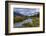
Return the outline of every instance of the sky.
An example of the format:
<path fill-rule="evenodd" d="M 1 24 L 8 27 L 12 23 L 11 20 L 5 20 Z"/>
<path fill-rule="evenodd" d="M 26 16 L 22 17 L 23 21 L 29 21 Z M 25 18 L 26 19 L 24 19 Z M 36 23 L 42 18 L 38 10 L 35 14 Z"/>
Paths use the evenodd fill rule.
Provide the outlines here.
<path fill-rule="evenodd" d="M 38 13 L 36 12 L 39 12 L 39 8 L 14 8 L 14 11 L 21 14 L 28 16 L 30 16 Z"/>

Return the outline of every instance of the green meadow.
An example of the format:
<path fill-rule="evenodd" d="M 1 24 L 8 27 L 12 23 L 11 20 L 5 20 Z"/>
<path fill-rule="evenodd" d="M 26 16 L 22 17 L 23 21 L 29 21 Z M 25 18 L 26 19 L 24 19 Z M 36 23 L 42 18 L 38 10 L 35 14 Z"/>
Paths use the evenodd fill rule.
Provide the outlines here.
<path fill-rule="evenodd" d="M 25 23 L 23 24 L 25 28 L 26 27 L 38 27 L 40 22 L 39 17 L 33 16 L 21 16 L 20 18 L 15 16 L 14 17 L 14 24 L 18 22 L 21 22 L 25 20 L 26 19 L 31 18 L 32 20 L 32 22 Z"/>

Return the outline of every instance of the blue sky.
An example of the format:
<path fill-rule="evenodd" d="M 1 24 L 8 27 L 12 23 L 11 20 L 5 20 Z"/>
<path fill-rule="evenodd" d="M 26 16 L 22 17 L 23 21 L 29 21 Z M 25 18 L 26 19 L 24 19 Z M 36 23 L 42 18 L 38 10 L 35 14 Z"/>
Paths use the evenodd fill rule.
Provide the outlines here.
<path fill-rule="evenodd" d="M 39 8 L 14 8 L 14 11 L 21 14 L 28 16 L 30 16 L 38 13 L 36 12 L 39 12 Z"/>

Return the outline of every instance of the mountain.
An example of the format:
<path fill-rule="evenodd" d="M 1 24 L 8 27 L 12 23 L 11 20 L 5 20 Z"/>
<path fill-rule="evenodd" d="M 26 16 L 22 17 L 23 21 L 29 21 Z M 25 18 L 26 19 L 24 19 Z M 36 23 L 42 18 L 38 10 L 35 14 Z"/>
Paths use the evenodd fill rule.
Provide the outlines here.
<path fill-rule="evenodd" d="M 14 16 L 25 16 L 19 13 L 15 12 L 14 12 Z"/>
<path fill-rule="evenodd" d="M 14 12 L 14 16 L 39 16 L 39 12 L 31 13 L 29 15 L 25 15 L 17 12 Z"/>
<path fill-rule="evenodd" d="M 36 13 L 33 15 L 31 16 L 39 17 L 40 13 L 38 11 L 36 15 Z"/>
<path fill-rule="evenodd" d="M 38 11 L 38 13 L 33 16 L 35 16 L 39 17 L 40 13 Z"/>

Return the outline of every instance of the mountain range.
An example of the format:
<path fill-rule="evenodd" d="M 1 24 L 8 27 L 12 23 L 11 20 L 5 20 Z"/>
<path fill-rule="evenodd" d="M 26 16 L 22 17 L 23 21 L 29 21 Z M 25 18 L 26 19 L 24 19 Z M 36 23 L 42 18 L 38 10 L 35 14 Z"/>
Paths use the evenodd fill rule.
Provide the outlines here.
<path fill-rule="evenodd" d="M 14 16 L 28 16 L 17 12 L 14 12 Z M 29 16 L 39 16 L 39 12 L 35 12 L 37 13 L 33 13 Z"/>
<path fill-rule="evenodd" d="M 23 16 L 25 15 L 15 12 L 14 11 L 14 16 Z"/>

